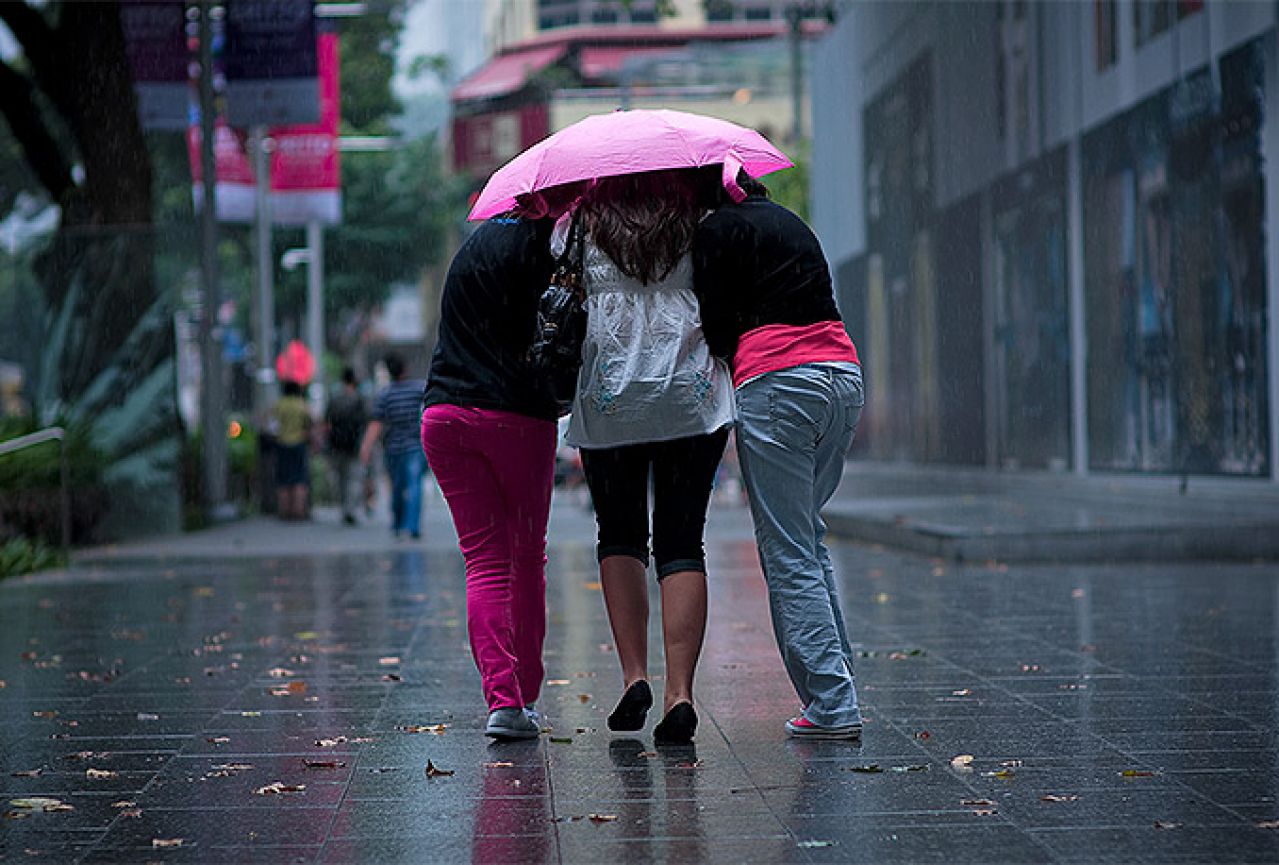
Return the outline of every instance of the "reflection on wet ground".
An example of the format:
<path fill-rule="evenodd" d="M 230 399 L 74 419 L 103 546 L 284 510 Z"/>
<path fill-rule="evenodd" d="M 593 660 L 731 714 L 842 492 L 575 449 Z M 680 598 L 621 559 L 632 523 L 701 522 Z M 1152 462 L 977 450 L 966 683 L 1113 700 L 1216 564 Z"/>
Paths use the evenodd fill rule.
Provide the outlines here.
<path fill-rule="evenodd" d="M 1279 857 L 1279 569 L 1272 565 L 1081 566 L 956 566 L 868 547 L 836 546 L 867 724 L 861 745 L 786 741 L 781 724 L 798 707 L 776 657 L 745 511 L 730 506 L 716 512 L 711 536 L 712 620 L 698 686 L 702 724 L 693 747 L 658 748 L 650 733 L 613 737 L 603 726 L 620 687 L 584 518 L 557 533 L 550 555 L 548 679 L 540 704 L 550 730 L 536 742 L 492 744 L 481 735 L 484 711 L 465 636 L 461 559 L 440 532 L 424 546 L 310 556 L 125 560 L 0 588 L 0 783 L 4 798 L 0 854 L 6 861 L 388 862 L 817 862 L 1276 861 Z"/>

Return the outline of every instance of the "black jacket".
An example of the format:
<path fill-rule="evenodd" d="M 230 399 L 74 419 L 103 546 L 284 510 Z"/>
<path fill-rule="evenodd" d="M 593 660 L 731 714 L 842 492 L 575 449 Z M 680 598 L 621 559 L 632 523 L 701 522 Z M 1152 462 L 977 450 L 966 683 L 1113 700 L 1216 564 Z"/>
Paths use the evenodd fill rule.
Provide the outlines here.
<path fill-rule="evenodd" d="M 554 263 L 549 251 L 550 221 L 495 219 L 481 224 L 466 240 L 453 259 L 444 283 L 438 334 L 424 395 L 424 405 L 448 404 L 508 411 L 535 418 L 555 421 L 559 414 L 556 401 L 526 361 L 535 328 L 537 300 L 548 284 Z"/>
<path fill-rule="evenodd" d="M 702 221 L 696 233 L 693 248 L 694 288 L 699 300 L 704 331 L 711 353 L 732 360 L 741 334 L 769 324 L 806 325 L 839 320 L 829 268 L 817 237 L 803 220 L 788 209 L 763 197 L 752 196 L 739 204 L 725 205 Z"/>

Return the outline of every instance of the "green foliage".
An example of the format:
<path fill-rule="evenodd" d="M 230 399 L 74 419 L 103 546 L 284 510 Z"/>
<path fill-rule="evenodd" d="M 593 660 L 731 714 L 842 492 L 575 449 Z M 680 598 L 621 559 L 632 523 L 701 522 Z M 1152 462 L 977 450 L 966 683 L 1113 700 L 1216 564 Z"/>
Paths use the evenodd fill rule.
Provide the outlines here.
<path fill-rule="evenodd" d="M 0 456 L 0 490 L 14 490 L 38 488 L 57 488 L 60 481 L 59 442 L 51 441 Z M 104 456 L 94 444 L 91 429 L 84 424 L 68 424 L 64 445 L 67 449 L 70 484 L 74 487 L 94 486 L 100 483 L 105 462 Z M 35 432 L 39 427 L 33 418 L 8 417 L 0 420 L 0 443 Z"/>
<path fill-rule="evenodd" d="M 366 310 L 384 301 L 393 282 L 414 280 L 423 268 L 441 258 L 448 220 L 459 210 L 463 192 L 458 182 L 444 173 L 440 146 L 433 135 L 413 141 L 395 152 L 353 154 L 343 160 L 344 222 L 325 231 L 325 289 L 326 313 L 333 322 L 346 310 Z M 291 310 L 298 312 L 305 308 L 306 273 L 302 270 L 282 274 L 277 286 L 277 304 L 282 313 Z M 279 233 L 278 251 L 304 242 L 300 231 Z"/>
<path fill-rule="evenodd" d="M 391 80 L 395 72 L 396 52 L 407 4 L 406 0 L 385 0 L 377 5 L 377 13 L 341 20 L 339 34 L 341 97 L 341 116 L 344 127 L 365 134 L 384 134 L 389 131 L 387 120 L 402 108 L 391 89 Z"/>
<path fill-rule="evenodd" d="M 62 424 L 67 430 L 67 436 L 62 445 L 52 441 L 0 456 L 0 540 L 7 540 L 11 534 L 51 544 L 59 542 L 61 535 L 61 479 L 60 446 L 66 446 L 72 513 L 72 534 L 74 541 L 92 538 L 105 509 L 104 476 L 108 460 L 96 446 L 89 426 L 68 421 Z M 11 418 L 0 419 L 0 442 L 35 432 L 38 426 L 33 418 Z"/>
<path fill-rule="evenodd" d="M 0 545 L 0 579 L 21 575 L 44 569 L 60 566 L 66 563 L 66 557 L 58 551 L 38 541 L 32 541 L 25 538 L 14 538 Z"/>
<path fill-rule="evenodd" d="M 762 178 L 770 190 L 773 200 L 795 212 L 807 222 L 809 218 L 809 156 L 810 146 L 807 140 L 793 144 L 786 148 L 787 154 L 794 163 L 793 167 Z"/>

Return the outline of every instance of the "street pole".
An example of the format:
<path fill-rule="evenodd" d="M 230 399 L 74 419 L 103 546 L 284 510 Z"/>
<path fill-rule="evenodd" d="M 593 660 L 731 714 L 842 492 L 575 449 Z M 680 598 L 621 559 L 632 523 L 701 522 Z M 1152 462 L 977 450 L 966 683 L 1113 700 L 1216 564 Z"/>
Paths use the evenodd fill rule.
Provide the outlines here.
<path fill-rule="evenodd" d="M 257 125 L 252 130 L 256 202 L 256 229 L 258 284 L 257 289 L 257 333 L 255 339 L 258 357 L 257 384 L 255 391 L 255 413 L 260 423 L 264 420 L 274 400 L 276 379 L 274 367 L 274 304 L 273 287 L 274 265 L 271 248 L 270 175 L 270 141 L 266 125 Z"/>
<path fill-rule="evenodd" d="M 792 116 L 791 143 L 797 143 L 803 139 L 803 90 L 802 43 L 802 31 L 803 9 L 797 4 L 792 4 L 786 8 L 785 12 L 788 24 L 790 48 L 790 76 L 792 104 Z"/>
<path fill-rule="evenodd" d="M 199 333 L 202 365 L 201 412 L 204 500 L 206 512 L 212 516 L 224 508 L 227 490 L 227 449 L 221 343 L 213 337 L 216 319 L 221 303 L 217 256 L 217 192 L 215 146 L 215 109 L 212 79 L 212 43 L 211 0 L 201 0 L 199 10 L 199 92 L 203 194 L 201 212 L 201 256 L 202 306 Z"/>
<path fill-rule="evenodd" d="M 308 271 L 307 318 L 307 341 L 315 362 L 315 374 L 310 389 L 310 401 L 318 413 L 322 413 L 326 403 L 326 392 L 323 360 L 324 354 L 324 271 L 323 228 L 320 222 L 313 220 L 307 223 Z"/>

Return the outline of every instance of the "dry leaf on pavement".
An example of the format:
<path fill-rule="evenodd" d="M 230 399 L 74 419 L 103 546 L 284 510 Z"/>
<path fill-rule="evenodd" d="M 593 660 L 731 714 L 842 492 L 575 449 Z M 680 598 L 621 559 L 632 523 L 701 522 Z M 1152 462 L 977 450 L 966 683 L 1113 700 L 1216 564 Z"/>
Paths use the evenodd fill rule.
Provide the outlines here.
<path fill-rule="evenodd" d="M 181 847 L 184 842 L 183 838 L 164 839 L 156 838 L 152 838 L 152 848 L 172 848 Z"/>
<path fill-rule="evenodd" d="M 306 785 L 287 785 L 281 782 L 275 782 L 256 789 L 254 794 L 261 795 L 270 795 L 301 792 L 305 790 Z"/>
<path fill-rule="evenodd" d="M 445 777 L 455 775 L 455 770 L 446 770 L 436 767 L 429 758 L 425 771 L 426 777 Z"/>

